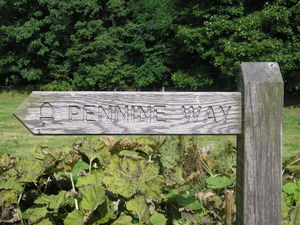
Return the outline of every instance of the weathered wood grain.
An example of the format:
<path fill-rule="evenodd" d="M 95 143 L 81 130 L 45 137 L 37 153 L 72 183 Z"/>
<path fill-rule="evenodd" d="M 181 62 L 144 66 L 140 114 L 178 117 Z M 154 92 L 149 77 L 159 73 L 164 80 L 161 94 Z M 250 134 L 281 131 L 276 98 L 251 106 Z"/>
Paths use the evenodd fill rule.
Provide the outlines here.
<path fill-rule="evenodd" d="M 277 225 L 281 224 L 281 184 L 282 180 L 281 175 L 282 131 L 283 103 L 283 83 L 279 67 L 277 63 L 242 63 L 241 68 L 241 81 L 243 112 L 242 121 L 242 134 L 238 136 L 237 182 L 237 224 L 242 225 Z"/>
<path fill-rule="evenodd" d="M 14 114 L 33 134 L 239 134 L 241 130 L 241 94 L 238 92 L 33 92 L 17 109 Z"/>

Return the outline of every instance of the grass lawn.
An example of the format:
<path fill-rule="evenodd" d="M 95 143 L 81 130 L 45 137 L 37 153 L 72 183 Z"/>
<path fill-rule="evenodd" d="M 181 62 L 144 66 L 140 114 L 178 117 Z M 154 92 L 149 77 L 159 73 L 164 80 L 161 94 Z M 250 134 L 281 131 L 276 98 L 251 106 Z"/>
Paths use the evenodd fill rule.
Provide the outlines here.
<path fill-rule="evenodd" d="M 14 92 L 0 92 L 0 154 L 6 152 L 19 156 L 25 157 L 30 155 L 29 152 L 36 146 L 42 146 L 57 147 L 63 145 L 71 146 L 76 140 L 84 138 L 92 138 L 96 136 L 34 136 L 11 114 L 25 98 L 29 94 L 12 91 Z M 297 107 L 289 107 L 285 108 L 284 127 L 284 156 L 290 156 L 300 152 L 300 106 Z M 226 141 L 229 140 L 235 142 L 235 136 L 197 136 L 198 144 L 205 146 L 209 144 L 216 148 L 224 147 Z M 172 142 L 168 144 L 172 147 Z M 173 138 L 171 139 L 175 141 L 177 139 Z"/>
<path fill-rule="evenodd" d="M 289 156 L 294 155 L 298 153 L 299 155 L 300 151 L 300 105 L 292 107 L 292 106 L 284 108 L 284 117 L 283 134 L 284 132 L 283 141 L 283 155 L 285 156 Z"/>

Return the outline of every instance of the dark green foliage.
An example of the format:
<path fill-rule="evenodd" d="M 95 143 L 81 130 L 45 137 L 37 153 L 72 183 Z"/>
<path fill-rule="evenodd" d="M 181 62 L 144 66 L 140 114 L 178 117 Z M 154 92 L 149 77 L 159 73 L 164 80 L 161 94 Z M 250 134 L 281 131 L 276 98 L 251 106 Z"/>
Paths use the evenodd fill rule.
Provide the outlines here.
<path fill-rule="evenodd" d="M 229 141 L 224 148 L 216 149 L 211 146 L 198 146 L 195 136 L 188 140 L 180 135 L 177 148 L 166 148 L 164 144 L 167 139 L 163 137 L 148 138 L 142 137 L 117 139 L 113 137 L 80 141 L 73 144 L 73 148 L 64 147 L 57 149 L 50 149 L 43 147 L 37 147 L 32 154 L 35 160 L 22 159 L 5 154 L 0 155 L 0 210 L 1 224 L 11 220 L 15 224 L 79 224 L 104 224 L 125 225 L 138 224 L 143 225 L 190 224 L 224 224 L 224 198 L 225 190 L 235 190 L 235 160 L 234 147 Z M 299 216 L 300 181 L 290 173 L 285 173 L 283 191 L 283 210 L 284 224 L 289 225 L 293 221 L 297 221 Z M 287 166 L 298 163 L 297 157 L 287 161 Z"/>
<path fill-rule="evenodd" d="M 202 221 L 215 221 L 222 222 L 223 209 L 221 197 L 224 192 L 224 188 L 232 184 L 233 179 L 224 176 L 211 177 L 206 179 L 208 185 L 205 184 L 196 188 L 192 186 L 193 177 L 185 178 L 183 172 L 184 166 L 178 155 L 174 157 L 178 160 L 165 162 L 167 158 L 166 152 L 162 148 L 167 139 L 162 137 L 152 138 L 131 138 L 117 139 L 111 138 L 93 139 L 76 142 L 72 148 L 49 149 L 44 147 L 39 147 L 33 150 L 33 155 L 37 160 L 20 159 L 9 155 L 0 155 L 0 169 L 1 173 L 0 182 L 0 208 L 1 222 L 14 220 L 15 223 L 31 224 L 117 224 L 146 224 L 159 225 L 188 223 L 189 224 L 206 224 Z M 200 154 L 203 150 L 189 147 L 177 151 L 194 151 Z M 206 177 L 209 173 L 203 172 L 201 176 Z M 8 164 L 7 159 L 12 159 Z M 206 166 L 201 163 L 200 167 Z"/>
<path fill-rule="evenodd" d="M 20 0 L 14 1 L 0 0 L 0 53 L 0 69 L 1 79 L 0 84 L 37 83 L 44 84 L 41 88 L 45 90 L 96 89 L 103 90 L 137 88 L 146 87 L 161 82 L 169 69 L 167 65 L 170 49 L 170 45 L 167 40 L 170 33 L 170 25 L 173 20 L 172 1 L 168 0 L 135 1 L 113 0 L 61 1 L 57 0 L 45 1 L 24 1 Z"/>
<path fill-rule="evenodd" d="M 240 62 L 245 61 L 275 61 L 279 63 L 286 83 L 286 89 L 290 91 L 296 91 L 300 89 L 299 68 L 299 64 L 300 56 L 298 51 L 300 34 L 299 25 L 300 5 L 299 1 L 293 0 L 284 1 L 280 0 L 270 2 L 264 1 L 248 1 L 236 0 L 232 1 L 222 0 L 217 1 L 201 1 L 200 5 L 197 1 L 193 1 L 183 9 L 180 24 L 177 28 L 176 37 L 180 44 L 179 47 L 183 57 L 188 59 L 184 63 L 186 69 L 182 73 L 181 77 L 190 81 L 185 83 L 193 88 L 195 76 L 200 81 L 202 79 L 207 81 L 207 77 L 217 86 L 224 89 L 234 89 L 236 76 L 238 74 Z M 175 73 L 172 77 L 175 82 L 178 75 Z M 178 85 L 181 85 L 183 79 L 179 79 Z"/>
<path fill-rule="evenodd" d="M 236 88 L 236 79 L 241 61 L 278 61 L 286 83 L 286 90 L 293 92 L 300 90 L 299 65 L 300 65 L 299 44 L 300 3 L 296 0 L 276 0 L 272 1 L 242 0 L 192 1 L 174 0 L 95 0 L 75 1 L 43 0 L 36 1 L 30 0 L 0 0 L 0 85 L 38 84 L 41 90 L 101 90 L 158 89 L 164 86 L 170 87 L 174 86 L 179 89 L 199 90 L 209 88 L 232 90 Z"/>

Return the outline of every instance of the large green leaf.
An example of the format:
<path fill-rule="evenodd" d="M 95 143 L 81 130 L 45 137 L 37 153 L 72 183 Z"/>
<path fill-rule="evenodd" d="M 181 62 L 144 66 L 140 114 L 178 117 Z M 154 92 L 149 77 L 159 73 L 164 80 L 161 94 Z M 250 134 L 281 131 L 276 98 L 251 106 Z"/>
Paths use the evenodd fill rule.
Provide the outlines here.
<path fill-rule="evenodd" d="M 66 225 L 77 224 L 82 224 L 95 225 L 107 223 L 111 219 L 115 219 L 116 217 L 114 212 L 112 203 L 109 200 L 104 194 L 104 189 L 99 186 L 97 187 L 93 187 L 89 189 L 85 190 L 83 199 L 80 203 L 79 210 L 74 210 L 68 215 L 64 221 Z"/>
<path fill-rule="evenodd" d="M 137 190 L 135 186 L 135 181 L 131 176 L 130 172 L 137 168 L 134 167 L 135 163 L 131 163 L 128 167 L 123 169 L 122 167 L 124 163 L 117 158 L 112 158 L 111 164 L 107 168 L 104 173 L 103 182 L 107 187 L 108 190 L 114 193 L 122 195 L 125 197 L 129 197 L 135 194 Z M 126 171 L 123 170 L 126 169 Z"/>
<path fill-rule="evenodd" d="M 203 205 L 193 196 L 191 196 L 187 194 L 181 194 L 183 195 L 179 195 L 175 198 L 178 205 L 178 206 L 188 208 L 186 209 L 193 210 L 200 210 L 204 209 Z"/>
<path fill-rule="evenodd" d="M 183 177 L 183 172 L 181 167 L 176 166 L 176 167 L 173 168 L 168 170 L 166 169 L 164 173 L 165 177 L 165 182 L 167 186 L 181 185 L 185 183 L 185 181 Z"/>
<path fill-rule="evenodd" d="M 21 193 L 14 189 L 2 189 L 4 190 L 0 190 L 0 206 L 3 207 L 10 207 L 12 205 L 17 203 L 18 201 L 19 196 Z"/>
<path fill-rule="evenodd" d="M 293 220 L 293 225 L 300 225 L 300 204 L 297 204 L 294 211 L 293 212 L 291 216 L 292 222 Z"/>
<path fill-rule="evenodd" d="M 10 177 L 9 179 L 4 182 L 0 182 L 0 189 L 13 189 L 17 192 L 22 192 L 23 188 L 21 184 L 16 180 L 17 178 L 15 175 L 14 177 Z"/>
<path fill-rule="evenodd" d="M 148 138 L 146 137 L 139 137 L 134 139 L 134 142 L 138 144 L 137 148 L 140 150 L 149 154 L 149 153 L 151 154 L 158 151 L 163 145 L 166 141 L 167 139 L 163 137 Z"/>
<path fill-rule="evenodd" d="M 300 180 L 298 183 L 294 183 L 292 182 L 286 183 L 283 187 L 283 191 L 284 191 L 289 194 L 291 195 L 298 191 L 300 192 Z"/>
<path fill-rule="evenodd" d="M 169 192 L 169 193 L 163 195 L 164 198 L 167 199 L 167 200 L 176 198 L 176 196 L 180 195 L 181 191 L 182 190 L 176 189 L 171 189 Z"/>
<path fill-rule="evenodd" d="M 101 182 L 103 174 L 101 171 L 97 170 L 96 170 L 89 173 L 88 173 L 84 176 L 79 177 L 76 184 L 76 187 L 82 187 L 100 185 L 101 187 L 102 181 Z"/>
<path fill-rule="evenodd" d="M 37 225 L 53 225 L 53 224 L 50 219 L 46 218 L 44 219 L 43 219 L 39 222 L 35 224 Z"/>
<path fill-rule="evenodd" d="M 85 190 L 83 194 L 83 198 L 81 202 L 80 203 L 80 209 L 82 210 L 89 211 L 93 211 L 100 205 L 105 201 L 105 190 L 103 187 L 99 186 L 95 186 Z"/>
<path fill-rule="evenodd" d="M 282 189 L 283 189 L 283 191 L 292 196 L 293 196 L 294 201 L 295 200 L 300 199 L 300 181 L 296 182 L 298 183 L 294 183 L 290 182 L 284 185 Z"/>
<path fill-rule="evenodd" d="M 54 210 L 58 210 L 61 205 L 65 200 L 65 196 L 67 192 L 65 191 L 61 191 L 57 194 L 59 195 L 50 195 L 42 194 L 39 198 L 35 200 L 35 204 L 43 204 L 47 205 L 47 208 L 54 209 Z"/>
<path fill-rule="evenodd" d="M 115 222 L 111 224 L 113 225 L 132 225 L 132 217 L 127 215 L 122 215 L 115 221 L 113 221 Z"/>
<path fill-rule="evenodd" d="M 79 159 L 80 158 L 76 151 L 69 147 L 63 147 L 65 146 L 53 149 L 40 147 L 36 147 L 32 152 L 32 155 L 36 158 L 42 161 L 45 168 L 48 172 L 59 172 L 63 171 L 66 172 L 70 172 L 73 168 Z"/>
<path fill-rule="evenodd" d="M 135 160 L 127 158 L 122 159 L 114 158 L 111 163 L 108 167 L 104 172 L 103 183 L 107 186 L 108 190 L 114 193 L 119 194 L 123 196 L 128 198 L 134 195 L 135 193 L 140 192 L 148 196 L 153 199 L 158 197 L 161 193 L 161 185 L 163 180 L 159 173 L 159 167 L 155 164 L 149 164 L 144 160 Z"/>
<path fill-rule="evenodd" d="M 93 225 L 103 224 L 108 222 L 112 219 L 115 219 L 116 217 L 115 213 L 113 209 L 113 204 L 107 197 L 106 200 L 103 204 L 99 206 L 90 219 Z"/>
<path fill-rule="evenodd" d="M 118 154 L 122 151 L 132 151 L 137 149 L 138 145 L 139 144 L 132 139 L 130 138 L 117 139 L 112 137 L 105 137 L 107 138 L 102 138 L 101 140 L 109 149 L 112 154 Z"/>
<path fill-rule="evenodd" d="M 9 154 L 1 154 L 0 157 L 0 175 L 6 171 L 12 168 L 14 163 L 16 159 L 16 158 Z"/>
<path fill-rule="evenodd" d="M 81 147 L 78 148 L 78 150 L 82 157 L 83 161 L 90 164 L 91 162 L 96 163 L 96 162 L 105 167 L 110 163 L 111 154 L 108 148 L 101 140 L 97 139 L 90 139 L 92 140 L 87 140 L 82 143 Z"/>
<path fill-rule="evenodd" d="M 157 212 L 153 212 L 155 213 L 150 217 L 150 221 L 152 225 L 165 225 L 167 221 L 166 217 L 162 214 Z"/>
<path fill-rule="evenodd" d="M 14 168 L 17 172 L 19 177 L 18 180 L 20 182 L 26 183 L 27 182 L 36 182 L 39 177 L 43 174 L 44 170 L 44 168 L 40 162 L 38 161 L 23 159 L 18 159 Z"/>
<path fill-rule="evenodd" d="M 149 208 L 147 204 L 144 196 L 139 196 L 132 199 L 127 202 L 126 203 L 126 208 L 133 213 L 134 216 L 138 218 L 140 223 L 148 223 L 150 214 Z"/>
<path fill-rule="evenodd" d="M 77 210 L 73 210 L 72 212 L 68 214 L 66 218 L 64 220 L 64 224 L 67 225 L 82 225 L 84 224 L 83 213 L 81 211 Z"/>
<path fill-rule="evenodd" d="M 60 161 L 59 162 L 56 166 L 56 170 L 54 171 L 59 171 L 68 172 L 72 170 L 80 158 L 80 157 L 72 148 L 68 148 L 64 147 L 66 148 L 60 148 L 57 150 L 62 152 L 62 156 Z"/>
<path fill-rule="evenodd" d="M 211 177 L 205 178 L 206 183 L 207 181 L 208 187 L 208 188 L 215 189 L 221 189 L 233 184 L 235 180 L 234 178 L 231 178 L 223 176 L 218 176 L 214 177 Z"/>
<path fill-rule="evenodd" d="M 137 151 L 133 151 L 123 150 L 119 153 L 119 156 L 123 156 L 128 157 L 134 159 L 142 159 L 142 158 Z"/>
<path fill-rule="evenodd" d="M 38 222 L 42 220 L 44 218 L 46 218 L 49 212 L 46 207 L 42 207 L 34 206 L 36 207 L 29 208 L 24 212 L 23 217 L 28 219 L 32 222 Z"/>
<path fill-rule="evenodd" d="M 172 189 L 168 194 L 164 195 L 164 198 L 168 200 L 170 203 L 170 201 L 173 202 L 173 207 L 189 209 L 187 210 L 191 211 L 197 211 L 197 213 L 198 213 L 205 210 L 203 205 L 195 196 L 190 194 L 190 192 L 186 190 L 188 188 L 189 190 L 188 186 L 182 188 L 182 190 L 176 189 Z"/>

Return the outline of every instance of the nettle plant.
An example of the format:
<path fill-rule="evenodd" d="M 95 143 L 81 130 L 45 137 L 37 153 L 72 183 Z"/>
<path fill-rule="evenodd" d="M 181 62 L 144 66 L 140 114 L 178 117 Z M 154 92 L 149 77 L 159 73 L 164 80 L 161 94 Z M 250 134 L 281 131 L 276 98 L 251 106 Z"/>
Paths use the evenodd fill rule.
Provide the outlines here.
<path fill-rule="evenodd" d="M 85 224 L 111 224 L 115 225 L 148 224 L 158 225 L 169 224 L 213 224 L 222 224 L 224 215 L 223 211 L 224 203 L 222 195 L 224 188 L 233 184 L 234 180 L 227 175 L 223 176 L 217 174 L 213 157 L 209 157 L 208 153 L 193 144 L 184 149 L 181 140 L 173 154 L 167 153 L 163 146 L 167 139 L 162 137 L 148 138 L 143 137 L 116 139 L 111 137 L 107 138 L 86 140 L 75 143 L 72 148 L 63 147 L 58 149 L 51 149 L 44 147 L 37 147 L 32 154 L 37 160 L 20 159 L 8 154 L 0 155 L 0 202 L 2 223 L 13 224 L 64 224 L 68 225 Z M 191 161 L 187 158 L 181 158 L 191 150 L 190 156 L 198 160 L 202 166 L 190 167 Z M 203 184 L 195 185 L 196 180 L 201 178 Z"/>

